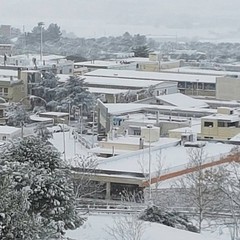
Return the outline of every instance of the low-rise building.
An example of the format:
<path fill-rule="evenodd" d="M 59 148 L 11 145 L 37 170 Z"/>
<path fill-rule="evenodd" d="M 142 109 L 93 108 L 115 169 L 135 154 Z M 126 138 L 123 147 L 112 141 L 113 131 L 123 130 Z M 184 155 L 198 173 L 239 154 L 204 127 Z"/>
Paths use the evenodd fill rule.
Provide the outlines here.
<path fill-rule="evenodd" d="M 240 133 L 240 119 L 239 112 L 233 111 L 235 110 L 230 108 L 224 107 L 219 107 L 217 113 L 209 116 L 202 117 L 201 120 L 201 134 L 202 138 L 208 139 L 225 140 L 229 140 L 236 135 Z"/>
<path fill-rule="evenodd" d="M 11 140 L 16 138 L 21 137 L 21 129 L 19 128 L 7 126 L 0 126 L 0 141 L 2 141 Z"/>
<path fill-rule="evenodd" d="M 27 96 L 27 92 L 25 91 L 25 87 L 23 81 L 19 80 L 16 80 L 10 77 L 0 77 L 0 97 L 4 98 L 6 101 L 13 102 L 18 102 L 23 98 Z"/>
<path fill-rule="evenodd" d="M 51 70 L 55 72 L 57 74 L 73 74 L 74 64 L 73 66 L 73 61 L 67 60 L 65 56 L 57 55 L 46 55 L 42 56 L 42 60 L 38 54 L 25 54 L 23 55 L 18 55 L 8 56 L 5 64 L 6 64 L 8 68 L 15 68 L 15 67 L 19 68 L 32 69 L 37 70 L 35 69 L 46 70 Z"/>
<path fill-rule="evenodd" d="M 113 95 L 108 97 L 108 103 L 124 102 L 121 100 L 122 94 L 128 94 L 128 98 L 134 99 L 127 102 L 131 102 L 140 99 L 152 96 L 157 96 L 165 94 L 177 93 L 177 83 L 175 82 L 162 81 L 146 80 L 140 80 L 132 78 L 120 78 L 120 79 L 105 77 L 99 77 L 85 76 L 84 82 L 86 83 L 90 90 L 90 92 L 92 88 L 97 94 L 97 88 L 101 89 L 101 94 L 105 94 L 103 89 L 106 89 L 105 92 L 106 95 Z M 112 90 L 112 93 L 109 91 Z"/>
<path fill-rule="evenodd" d="M 43 113 L 39 113 L 39 117 L 49 118 L 50 120 L 50 118 L 53 119 L 54 124 L 63 123 L 67 123 L 69 119 L 69 113 L 63 112 L 41 112 Z"/>
<path fill-rule="evenodd" d="M 214 96 L 215 98 L 216 92 L 216 80 L 218 76 L 209 75 L 191 74 L 172 73 L 164 72 L 146 72 L 142 71 L 124 70 L 100 69 L 88 73 L 84 76 L 100 77 L 120 79 L 128 79 L 130 78 L 138 80 L 166 81 L 171 82 L 178 82 L 178 90 L 182 93 L 188 95 Z"/>

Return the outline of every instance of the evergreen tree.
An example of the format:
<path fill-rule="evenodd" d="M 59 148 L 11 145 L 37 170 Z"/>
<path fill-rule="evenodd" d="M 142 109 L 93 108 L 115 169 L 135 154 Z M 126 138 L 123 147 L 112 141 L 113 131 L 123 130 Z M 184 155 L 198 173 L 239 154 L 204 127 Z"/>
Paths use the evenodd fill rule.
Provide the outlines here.
<path fill-rule="evenodd" d="M 60 154 L 53 146 L 46 143 L 35 137 L 29 137 L 27 138 L 18 140 L 8 144 L 1 149 L 0 163 L 1 169 L 5 169 L 3 173 L 0 175 L 3 181 L 7 176 L 11 176 L 10 180 L 11 188 L 19 194 L 27 194 L 26 200 L 27 208 L 25 208 L 25 213 L 29 215 L 29 218 L 38 219 L 43 228 L 40 232 L 39 235 L 43 240 L 45 236 L 59 237 L 63 235 L 65 229 L 74 229 L 78 227 L 83 223 L 83 219 L 77 214 L 75 207 L 75 199 L 73 189 L 73 184 L 70 178 L 71 174 L 66 165 L 60 157 Z M 3 209 L 1 213 L 4 217 L 9 213 L 10 209 Z M 12 228 L 10 221 L 8 225 L 6 221 L 2 228 Z M 20 228 L 17 234 L 25 230 L 20 227 Z M 22 240 L 26 238 L 18 238 Z M 15 237 L 14 239 L 19 239 Z"/>
<path fill-rule="evenodd" d="M 148 46 L 144 45 L 142 46 L 138 46 L 134 48 L 133 49 L 133 50 L 135 57 L 148 57 L 149 55 L 149 50 Z"/>
<path fill-rule="evenodd" d="M 7 114 L 7 124 L 11 126 L 20 126 L 25 123 L 28 123 L 30 120 L 29 115 L 25 108 L 22 104 L 17 103 L 13 103 L 9 105 L 6 110 Z"/>
<path fill-rule="evenodd" d="M 83 106 L 83 110 L 87 111 L 86 112 L 91 110 L 94 104 L 94 99 L 93 95 L 89 92 L 84 82 L 84 79 L 77 76 L 70 76 L 70 77 L 66 82 L 66 83 L 58 87 L 56 91 L 56 96 L 55 100 L 59 102 L 58 110 L 61 111 L 69 111 L 69 105 L 71 110 L 74 107 L 78 107 L 81 105 Z"/>
<path fill-rule="evenodd" d="M 48 27 L 45 33 L 45 40 L 48 41 L 59 41 L 60 38 L 62 34 L 60 30 L 60 28 L 57 24 L 51 23 Z"/>

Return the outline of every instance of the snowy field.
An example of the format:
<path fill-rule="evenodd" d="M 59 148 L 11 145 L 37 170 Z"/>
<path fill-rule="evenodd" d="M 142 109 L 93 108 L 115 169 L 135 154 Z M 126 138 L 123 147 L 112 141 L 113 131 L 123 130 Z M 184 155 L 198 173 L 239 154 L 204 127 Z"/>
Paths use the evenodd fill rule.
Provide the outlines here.
<path fill-rule="evenodd" d="M 68 231 L 66 235 L 68 238 L 76 240 L 114 240 L 108 233 L 108 229 L 112 227 L 115 221 L 115 217 L 121 217 L 121 215 L 101 214 L 94 214 L 89 216 L 84 225 L 78 229 L 73 231 Z M 144 222 L 143 227 L 143 233 L 142 240 L 201 240 L 219 240 L 219 237 L 211 237 L 211 234 L 199 234 L 173 228 L 160 224 L 156 223 Z M 223 237 L 221 240 L 225 240 Z"/>

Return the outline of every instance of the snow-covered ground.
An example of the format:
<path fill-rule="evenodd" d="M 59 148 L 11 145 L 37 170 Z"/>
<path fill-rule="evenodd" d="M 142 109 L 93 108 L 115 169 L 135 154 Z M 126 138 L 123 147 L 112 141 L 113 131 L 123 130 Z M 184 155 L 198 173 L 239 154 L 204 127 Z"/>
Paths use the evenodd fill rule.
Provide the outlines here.
<path fill-rule="evenodd" d="M 53 139 L 50 140 L 50 141 L 61 153 L 65 152 L 64 151 L 64 137 L 65 139 L 65 145 L 66 159 L 70 159 L 74 157 L 75 153 L 78 154 L 83 155 L 87 155 L 88 153 L 88 149 L 83 146 L 80 142 L 76 141 L 70 131 L 66 132 L 61 132 L 53 133 Z M 63 153 L 62 155 L 62 159 L 63 157 Z"/>
<path fill-rule="evenodd" d="M 124 217 L 120 215 L 104 214 L 93 214 L 89 215 L 87 220 L 82 227 L 76 230 L 67 232 L 66 236 L 72 239 L 77 240 L 112 240 L 111 235 L 110 237 L 106 229 L 112 228 L 115 222 L 115 217 Z M 143 227 L 143 233 L 142 240 L 161 240 L 159 239 L 168 240 L 219 240 L 218 236 L 216 238 L 209 236 L 212 234 L 199 234 L 177 229 L 160 224 L 156 223 L 144 222 Z"/>

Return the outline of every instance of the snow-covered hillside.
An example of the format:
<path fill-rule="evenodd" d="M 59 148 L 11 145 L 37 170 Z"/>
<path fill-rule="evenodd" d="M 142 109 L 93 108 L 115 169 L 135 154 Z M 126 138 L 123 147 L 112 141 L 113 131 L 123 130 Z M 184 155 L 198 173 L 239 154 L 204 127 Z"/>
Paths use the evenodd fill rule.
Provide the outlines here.
<path fill-rule="evenodd" d="M 117 215 L 105 214 L 107 215 L 99 214 L 89 215 L 87 220 L 82 227 L 76 230 L 72 231 L 68 231 L 66 236 L 71 239 L 78 240 L 112 240 L 112 237 L 107 233 L 107 229 L 112 227 L 115 221 L 115 217 L 121 217 L 121 215 Z M 211 238 L 204 235 L 181 230 L 156 223 L 144 222 L 143 227 L 143 233 L 142 240 L 161 240 L 159 239 L 166 240 L 218 240 L 218 238 Z"/>

